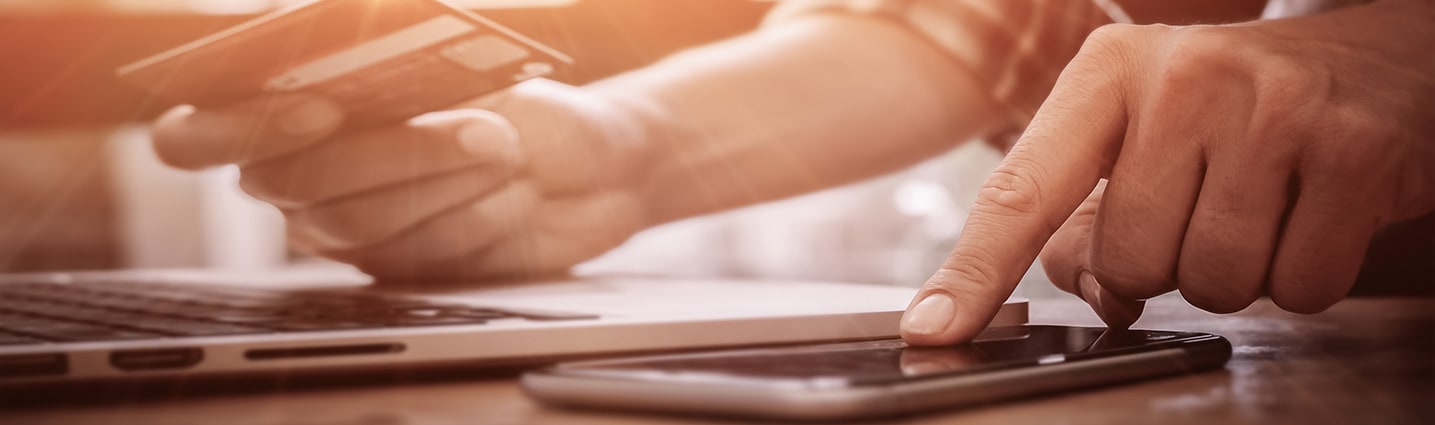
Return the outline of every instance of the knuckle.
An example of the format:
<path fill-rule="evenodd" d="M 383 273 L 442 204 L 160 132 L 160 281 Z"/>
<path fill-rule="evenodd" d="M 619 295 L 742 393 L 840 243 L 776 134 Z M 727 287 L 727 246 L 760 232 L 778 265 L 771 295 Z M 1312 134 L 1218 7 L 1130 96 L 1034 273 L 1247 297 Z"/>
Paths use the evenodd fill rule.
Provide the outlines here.
<path fill-rule="evenodd" d="M 1330 129 L 1309 154 L 1313 164 L 1307 164 L 1307 170 L 1323 174 L 1322 182 L 1328 181 L 1333 185 L 1351 184 L 1371 180 L 1370 175 L 1380 175 L 1380 171 L 1390 168 L 1393 164 L 1387 162 L 1393 149 L 1389 145 L 1399 137 L 1396 126 L 1373 112 L 1354 107 L 1338 106 L 1329 111 Z"/>
<path fill-rule="evenodd" d="M 987 213 L 992 213 L 1004 216 L 1017 216 L 1033 214 L 1039 211 L 1043 201 L 1037 177 L 1041 172 L 1039 163 L 1024 159 L 1024 155 L 1013 155 L 992 173 L 981 188 L 974 208 Z"/>
<path fill-rule="evenodd" d="M 1197 28 L 1185 28 L 1174 31 L 1167 44 L 1167 54 L 1160 67 L 1163 80 L 1169 85 L 1196 82 L 1209 78 L 1211 74 L 1207 71 L 1216 67 L 1226 66 L 1230 59 L 1230 44 L 1223 32 Z"/>
<path fill-rule="evenodd" d="M 1202 93 L 1211 90 L 1213 80 L 1220 78 L 1227 78 L 1228 73 L 1220 70 L 1229 67 L 1232 60 L 1226 37 L 1221 32 L 1205 30 L 1200 28 L 1185 28 L 1174 31 L 1167 42 L 1164 55 L 1156 68 L 1156 74 L 1153 78 L 1155 100 L 1162 105 L 1184 105 L 1192 99 L 1200 97 Z"/>
<path fill-rule="evenodd" d="M 1107 24 L 1096 29 L 1088 35 L 1076 55 L 1070 62 L 1062 74 L 1062 78 L 1080 78 L 1086 75 L 1104 75 L 1117 79 L 1130 73 L 1133 69 L 1125 68 L 1135 64 L 1141 51 L 1140 45 L 1166 29 L 1162 26 L 1144 26 L 1125 24 Z M 1102 83 L 1100 81 L 1085 81 L 1086 84 Z"/>
<path fill-rule="evenodd" d="M 1304 115 L 1316 101 L 1328 98 L 1333 86 L 1332 76 L 1322 68 L 1310 66 L 1309 62 L 1293 56 L 1290 52 L 1258 42 L 1236 42 L 1236 54 L 1231 55 L 1236 62 L 1233 66 L 1240 66 L 1252 81 L 1255 92 L 1253 113 L 1257 119 L 1265 118 L 1274 121 L 1269 125 L 1275 129 L 1288 128 L 1277 123 L 1292 123 L 1292 117 L 1311 119 L 1324 119 L 1324 117 Z"/>
<path fill-rule="evenodd" d="M 1228 102 L 1228 94 L 1243 87 L 1232 84 L 1233 77 L 1242 78 L 1236 71 L 1244 67 L 1240 55 L 1234 52 L 1233 47 L 1241 44 L 1229 30 L 1204 27 L 1183 27 L 1171 30 L 1159 49 L 1161 55 L 1154 67 L 1154 74 L 1149 81 L 1153 91 L 1152 96 L 1158 105 L 1169 109 L 1159 116 L 1179 116 L 1189 113 L 1191 102 L 1212 102 L 1218 92 Z"/>
<path fill-rule="evenodd" d="M 1078 57 L 1089 56 L 1099 58 L 1108 59 L 1127 56 L 1131 43 L 1135 40 L 1146 39 L 1153 27 L 1127 24 L 1108 24 L 1097 28 L 1088 35 L 1080 50 Z"/>
<path fill-rule="evenodd" d="M 1251 56 L 1260 55 L 1259 72 L 1255 72 L 1257 86 L 1259 91 L 1258 106 L 1266 111 L 1283 111 L 1289 114 L 1290 108 L 1300 106 L 1317 99 L 1326 98 L 1323 94 L 1329 91 L 1332 83 L 1329 76 L 1319 68 L 1309 66 L 1308 62 L 1295 58 L 1284 52 L 1258 46 L 1250 46 L 1243 50 L 1252 51 Z"/>

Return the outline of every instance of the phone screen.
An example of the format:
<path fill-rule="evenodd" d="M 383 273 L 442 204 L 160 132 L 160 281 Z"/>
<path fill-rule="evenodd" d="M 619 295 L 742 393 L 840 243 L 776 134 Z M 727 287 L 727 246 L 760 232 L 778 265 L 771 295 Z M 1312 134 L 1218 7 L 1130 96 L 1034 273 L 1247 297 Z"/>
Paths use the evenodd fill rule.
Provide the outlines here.
<path fill-rule="evenodd" d="M 1199 333 L 1049 326 L 1022 326 L 989 329 L 972 344 L 943 347 L 909 347 L 898 340 L 890 340 L 797 347 L 732 351 L 692 355 L 679 355 L 641 359 L 577 363 L 560 369 L 583 374 L 648 377 L 665 380 L 696 381 L 800 381 L 803 385 L 830 384 L 847 386 L 874 385 L 988 371 L 996 369 L 1038 366 L 1171 348 L 1220 338 L 1213 335 Z"/>

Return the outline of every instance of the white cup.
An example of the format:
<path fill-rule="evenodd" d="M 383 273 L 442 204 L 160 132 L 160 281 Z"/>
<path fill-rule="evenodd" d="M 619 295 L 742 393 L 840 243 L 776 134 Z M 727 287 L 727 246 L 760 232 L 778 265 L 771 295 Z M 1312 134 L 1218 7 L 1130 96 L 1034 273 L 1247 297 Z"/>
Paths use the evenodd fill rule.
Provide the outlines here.
<path fill-rule="evenodd" d="M 286 264 L 288 255 L 282 214 L 276 208 L 247 196 L 238 186 L 239 170 L 232 166 L 194 172 L 175 169 L 164 165 L 153 152 L 148 127 L 135 125 L 121 128 L 114 132 L 107 145 L 116 204 L 122 266 L 129 268 L 207 268 L 227 270 L 260 270 L 280 267 Z"/>

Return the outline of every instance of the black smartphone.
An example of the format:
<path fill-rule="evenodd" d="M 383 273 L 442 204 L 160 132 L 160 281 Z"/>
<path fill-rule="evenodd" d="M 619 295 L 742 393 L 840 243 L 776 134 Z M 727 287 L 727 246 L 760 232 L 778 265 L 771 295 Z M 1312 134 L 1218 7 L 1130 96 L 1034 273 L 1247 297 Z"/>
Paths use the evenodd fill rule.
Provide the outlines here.
<path fill-rule="evenodd" d="M 1218 368 L 1231 357 L 1231 344 L 1222 337 L 1207 333 L 1034 325 L 989 329 L 971 344 L 942 347 L 910 347 L 898 340 L 887 340 L 777 348 L 733 350 L 567 363 L 528 373 L 523 378 L 523 387 L 530 396 L 553 405 L 781 419 L 822 420 L 869 418 L 986 403 L 1039 394 Z"/>

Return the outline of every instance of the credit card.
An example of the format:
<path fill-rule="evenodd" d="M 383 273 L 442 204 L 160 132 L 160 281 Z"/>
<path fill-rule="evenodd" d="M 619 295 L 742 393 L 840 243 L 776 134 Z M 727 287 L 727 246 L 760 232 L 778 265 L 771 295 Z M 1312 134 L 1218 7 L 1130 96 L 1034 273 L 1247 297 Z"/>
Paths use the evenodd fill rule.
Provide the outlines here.
<path fill-rule="evenodd" d="M 169 100 L 208 108 L 269 94 L 305 92 L 326 97 L 347 108 L 350 123 L 382 123 L 406 119 L 512 86 L 522 81 L 547 75 L 573 65 L 571 58 L 478 15 L 435 0 L 320 0 L 281 10 L 118 69 L 119 79 Z"/>

